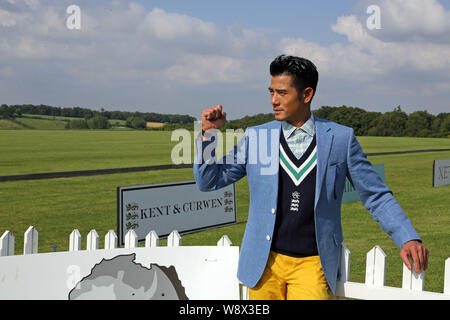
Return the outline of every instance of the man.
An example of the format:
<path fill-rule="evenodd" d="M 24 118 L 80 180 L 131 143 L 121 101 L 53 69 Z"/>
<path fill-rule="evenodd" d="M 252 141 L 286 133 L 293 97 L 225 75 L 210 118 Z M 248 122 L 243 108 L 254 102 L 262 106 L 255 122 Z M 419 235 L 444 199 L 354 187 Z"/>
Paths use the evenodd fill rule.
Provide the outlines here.
<path fill-rule="evenodd" d="M 214 137 L 205 133 L 222 127 L 226 121 L 226 115 L 221 105 L 203 110 L 202 115 L 202 138 L 197 140 L 197 156 L 193 171 L 197 185 L 201 191 L 215 190 L 237 181 L 247 174 L 250 193 L 249 215 L 241 247 L 237 278 L 249 288 L 250 299 L 327 299 L 329 291 L 334 293 L 339 272 L 338 267 L 339 251 L 343 239 L 340 212 L 346 176 L 353 183 L 365 207 L 401 250 L 400 255 L 407 267 L 411 270 L 410 255 L 414 263 L 415 271 L 426 270 L 428 261 L 428 249 L 422 245 L 420 238 L 388 188 L 371 166 L 354 135 L 353 129 L 315 117 L 311 112 L 310 106 L 317 87 L 318 73 L 313 63 L 305 58 L 281 55 L 270 64 L 271 82 L 269 89 L 275 117 L 274 121 L 248 129 L 245 134 L 225 160 L 214 161 Z M 275 155 L 275 170 L 267 170 L 267 160 L 264 156 L 255 160 L 255 155 L 261 148 Z"/>

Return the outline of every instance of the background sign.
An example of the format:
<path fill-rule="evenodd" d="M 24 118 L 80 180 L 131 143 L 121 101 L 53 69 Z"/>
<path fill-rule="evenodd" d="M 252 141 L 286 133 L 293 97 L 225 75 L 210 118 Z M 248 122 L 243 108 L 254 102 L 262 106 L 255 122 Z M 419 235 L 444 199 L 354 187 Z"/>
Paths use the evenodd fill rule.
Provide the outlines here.
<path fill-rule="evenodd" d="M 446 159 L 444 160 L 434 160 L 433 167 L 433 187 L 441 186 L 450 185 L 450 159 Z"/>
<path fill-rule="evenodd" d="M 348 179 L 347 177 L 346 179 L 342 201 L 343 202 L 353 202 L 360 201 L 360 198 L 357 192 L 353 186 Z M 378 165 L 373 165 L 374 170 L 377 172 L 384 183 L 386 182 L 384 167 L 384 164 L 376 164 Z"/>
<path fill-rule="evenodd" d="M 203 192 L 199 190 L 194 180 L 173 183 L 118 187 L 117 192 L 118 210 L 117 214 L 118 236 L 120 245 L 124 245 L 124 236 L 132 228 L 138 236 L 138 241 L 144 241 L 147 234 L 153 229 L 161 239 L 167 237 L 173 230 L 177 230 L 180 234 L 184 234 L 197 231 L 236 223 L 236 211 L 235 188 L 234 184 L 228 186 L 215 191 Z"/>

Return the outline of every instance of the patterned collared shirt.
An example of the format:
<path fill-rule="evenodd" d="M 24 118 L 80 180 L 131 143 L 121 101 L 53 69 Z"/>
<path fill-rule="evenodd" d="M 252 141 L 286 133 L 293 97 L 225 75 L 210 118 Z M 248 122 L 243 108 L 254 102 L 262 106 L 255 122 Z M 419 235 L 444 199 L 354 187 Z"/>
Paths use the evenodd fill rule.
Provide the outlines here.
<path fill-rule="evenodd" d="M 285 139 L 290 149 L 297 158 L 298 159 L 302 156 L 309 146 L 312 141 L 315 134 L 315 127 L 314 116 L 312 113 L 311 116 L 302 126 L 298 128 L 285 121 L 282 122 L 282 128 Z"/>

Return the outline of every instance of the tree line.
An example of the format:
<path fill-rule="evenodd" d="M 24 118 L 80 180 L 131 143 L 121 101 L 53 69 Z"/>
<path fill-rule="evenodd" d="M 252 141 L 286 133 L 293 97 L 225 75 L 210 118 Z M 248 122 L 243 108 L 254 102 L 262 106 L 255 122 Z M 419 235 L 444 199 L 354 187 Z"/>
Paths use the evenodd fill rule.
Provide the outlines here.
<path fill-rule="evenodd" d="M 438 137 L 450 137 L 450 113 L 440 113 L 436 116 L 425 111 L 418 111 L 408 114 L 402 110 L 400 105 L 392 111 L 386 113 L 367 111 L 360 108 L 343 105 L 339 107 L 333 106 L 324 106 L 312 111 L 317 117 L 333 121 L 353 128 L 357 136 Z M 9 105 L 2 104 L 0 108 L 0 118 L 10 119 L 25 114 L 48 115 L 81 118 L 72 120 L 66 124 L 66 128 L 73 129 L 86 129 L 101 128 L 106 129 L 111 127 L 109 119 L 126 120 L 126 127 L 138 129 L 163 130 L 171 130 L 182 128 L 193 130 L 195 118 L 188 115 L 169 115 L 150 112 L 149 113 L 114 111 L 105 111 L 102 107 L 101 111 L 93 111 L 89 109 L 77 107 L 69 108 L 54 107 L 43 105 Z M 221 130 L 246 128 L 274 120 L 274 113 L 262 113 L 252 116 L 246 116 L 240 119 L 229 120 Z M 146 121 L 153 122 L 164 122 L 164 126 L 160 128 L 146 128 Z"/>
<path fill-rule="evenodd" d="M 397 106 L 393 111 L 384 113 L 367 111 L 360 108 L 343 105 L 339 107 L 331 106 L 323 106 L 316 110 L 312 110 L 313 114 L 320 118 L 332 121 L 353 128 L 356 136 L 385 136 L 408 137 L 450 137 L 450 113 L 441 113 L 435 116 L 425 111 L 418 111 L 408 114 L 401 109 L 401 106 Z M 245 128 L 261 124 L 269 121 L 274 120 L 274 113 L 269 113 L 265 114 L 261 113 L 254 116 L 246 116 L 240 119 L 228 121 L 223 128 L 223 130 L 230 129 Z"/>
<path fill-rule="evenodd" d="M 144 119 L 144 121 L 165 123 L 182 124 L 192 123 L 196 119 L 193 117 L 188 115 L 170 114 L 163 114 L 151 112 L 139 112 L 117 111 L 108 111 L 103 108 L 99 111 L 86 108 L 76 107 L 57 107 L 40 104 L 41 105 L 22 104 L 24 105 L 8 105 L 4 104 L 0 106 L 0 118 L 12 118 L 19 117 L 23 114 L 28 114 L 54 116 L 71 117 L 83 119 L 90 119 L 96 117 L 102 117 L 108 119 L 126 120 L 134 117 L 138 117 Z"/>
<path fill-rule="evenodd" d="M 425 111 L 418 111 L 408 114 L 401 109 L 401 106 L 397 106 L 393 111 L 384 113 L 378 112 L 369 112 L 357 107 L 344 106 L 338 107 L 323 106 L 319 109 L 312 112 L 318 117 L 336 122 L 353 128 L 356 136 L 385 136 L 408 137 L 450 137 L 450 113 L 440 113 L 436 116 Z"/>

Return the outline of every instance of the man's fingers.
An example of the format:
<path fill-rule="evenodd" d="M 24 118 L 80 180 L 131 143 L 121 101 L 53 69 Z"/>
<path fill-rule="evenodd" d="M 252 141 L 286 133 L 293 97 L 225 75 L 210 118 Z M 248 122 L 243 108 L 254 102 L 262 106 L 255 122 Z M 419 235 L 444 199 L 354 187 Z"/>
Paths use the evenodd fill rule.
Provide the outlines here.
<path fill-rule="evenodd" d="M 206 109 L 203 114 L 205 119 L 208 120 L 213 121 L 220 118 L 224 117 L 224 112 L 222 112 L 222 104 L 221 106 L 220 104 L 215 107 Z"/>
<path fill-rule="evenodd" d="M 426 271 L 428 266 L 429 250 L 420 242 L 412 240 L 408 242 L 403 245 L 401 250 L 400 255 L 404 263 L 409 270 L 412 270 L 412 262 L 414 265 L 414 270 L 417 274 L 422 271 Z"/>
<path fill-rule="evenodd" d="M 411 262 L 410 262 L 408 254 L 405 251 L 401 251 L 400 255 L 404 263 L 409 270 L 411 270 Z"/>
<path fill-rule="evenodd" d="M 205 119 L 208 120 L 215 120 L 216 116 L 216 111 L 213 109 L 212 109 L 208 111 L 204 114 Z"/>
<path fill-rule="evenodd" d="M 424 264 L 424 256 L 423 247 L 421 246 L 419 247 L 415 247 L 417 248 L 418 258 L 419 265 L 417 266 L 416 267 L 416 273 L 419 273 L 422 268 L 423 268 Z"/>
<path fill-rule="evenodd" d="M 421 249 L 423 253 L 423 270 L 426 271 L 428 266 L 428 250 L 427 248 L 423 246 Z"/>
<path fill-rule="evenodd" d="M 417 248 L 413 246 L 413 247 L 410 248 L 410 254 L 413 260 L 415 272 L 418 273 L 420 272 L 420 263 L 418 254 L 417 249 Z"/>
<path fill-rule="evenodd" d="M 220 119 L 224 117 L 224 112 L 222 112 L 222 110 L 223 108 L 221 104 L 220 104 L 216 106 L 214 110 L 215 110 L 215 119 Z"/>
<path fill-rule="evenodd" d="M 215 107 L 207 108 L 203 110 L 201 115 L 202 119 L 202 130 L 206 131 L 212 128 L 216 129 L 220 129 L 224 124 L 226 121 L 226 113 L 221 110 L 223 110 L 222 105 L 221 106 L 220 104 Z"/>

